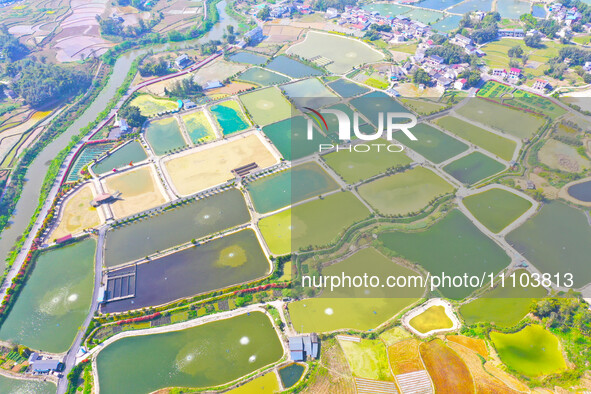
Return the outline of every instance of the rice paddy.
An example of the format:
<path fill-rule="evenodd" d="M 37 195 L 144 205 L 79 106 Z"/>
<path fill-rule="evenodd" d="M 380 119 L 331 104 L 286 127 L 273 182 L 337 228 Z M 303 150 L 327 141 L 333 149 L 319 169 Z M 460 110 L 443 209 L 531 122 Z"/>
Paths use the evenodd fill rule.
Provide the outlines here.
<path fill-rule="evenodd" d="M 445 116 L 436 121 L 439 126 L 456 135 L 492 153 L 505 160 L 511 161 L 517 145 L 515 141 L 508 139 L 485 130 L 461 119 L 450 116 Z"/>
<path fill-rule="evenodd" d="M 514 370 L 527 376 L 532 377 L 560 372 L 568 368 L 562 354 L 558 338 L 541 326 L 537 325 L 529 325 L 520 331 L 515 333 L 508 334 L 492 331 L 490 334 L 491 339 L 502 361 L 508 366 Z"/>
<path fill-rule="evenodd" d="M 420 211 L 440 196 L 454 191 L 454 187 L 430 170 L 422 167 L 415 167 L 415 168 L 404 172 L 386 176 L 370 182 L 362 184 L 358 189 L 360 195 L 365 200 L 375 209 L 380 213 L 384 215 L 405 215 Z"/>
<path fill-rule="evenodd" d="M 544 123 L 543 119 L 537 116 L 513 109 L 482 99 L 471 99 L 468 103 L 457 110 L 460 115 L 513 136 L 523 139 L 529 139 L 533 137 Z"/>
<path fill-rule="evenodd" d="M 409 322 L 410 325 L 419 332 L 425 334 L 433 330 L 448 329 L 453 328 L 453 323 L 447 314 L 445 307 L 439 305 L 435 305 L 430 307 L 420 314 L 412 318 Z"/>
<path fill-rule="evenodd" d="M 343 329 L 368 330 L 373 329 L 390 319 L 414 302 L 422 295 L 425 289 L 413 287 L 396 289 L 390 288 L 350 288 L 340 287 L 331 292 L 329 287 L 318 297 L 296 301 L 289 304 L 290 315 L 294 327 L 305 332 L 326 332 Z M 416 273 L 395 263 L 372 248 L 365 248 L 342 261 L 322 269 L 322 275 L 352 276 L 365 274 L 372 275 L 395 275 L 406 276 L 417 275 Z"/>
<path fill-rule="evenodd" d="M 459 311 L 465 322 L 469 325 L 481 322 L 488 322 L 498 327 L 503 328 L 512 327 L 519 323 L 530 311 L 530 306 L 534 300 L 546 296 L 546 290 L 541 287 L 523 287 L 518 281 L 514 287 L 511 279 L 506 279 L 505 286 L 498 286 L 476 299 L 461 306 Z M 520 270 L 515 271 L 517 279 L 528 271 Z"/>
<path fill-rule="evenodd" d="M 197 148 L 166 159 L 164 166 L 177 192 L 184 196 L 218 185 L 235 178 L 232 170 L 253 162 L 257 164 L 259 168 L 266 168 L 278 163 L 277 159 L 258 135 L 249 133 L 240 135 L 233 139 L 228 139 Z"/>
<path fill-rule="evenodd" d="M 207 117 L 203 111 L 197 111 L 187 115 L 183 115 L 181 118 L 185 125 L 189 136 L 193 143 L 197 144 L 207 142 L 215 139 L 216 137 L 214 130 Z"/>
<path fill-rule="evenodd" d="M 102 181 L 108 193 L 113 193 L 120 192 L 122 196 L 110 205 L 114 215 L 117 218 L 121 218 L 161 205 L 167 201 L 159 183 L 155 171 L 152 166 L 145 166 L 134 169 L 107 177 Z"/>
<path fill-rule="evenodd" d="M 505 165 L 495 160 L 480 152 L 474 152 L 465 156 L 446 165 L 443 169 L 448 173 L 461 182 L 467 185 L 471 185 L 500 172 L 505 169 Z"/>
<path fill-rule="evenodd" d="M 354 223 L 368 217 L 369 211 L 352 193 L 340 192 L 326 197 L 299 205 L 274 215 L 263 218 L 259 223 L 260 230 L 272 254 L 277 255 L 284 255 L 311 245 L 319 246 L 331 243 L 347 228 Z"/>
<path fill-rule="evenodd" d="M 145 134 L 146 139 L 154 151 L 155 154 L 159 156 L 172 152 L 187 145 L 182 135 L 178 122 L 173 116 L 169 118 L 151 121 L 146 129 Z"/>
<path fill-rule="evenodd" d="M 323 72 L 319 70 L 292 59 L 286 56 L 280 55 L 269 62 L 266 66 L 267 69 L 286 75 L 292 78 L 302 78 L 307 77 L 318 76 L 323 74 Z"/>
<path fill-rule="evenodd" d="M 494 233 L 498 233 L 526 212 L 532 206 L 531 202 L 515 194 L 505 190 L 493 188 L 486 191 L 463 198 L 463 203 L 466 207 L 474 216 L 477 220 Z"/>
<path fill-rule="evenodd" d="M 269 372 L 248 382 L 245 384 L 229 391 L 228 394 L 273 394 L 276 392 L 280 391 L 279 385 L 276 374 L 273 372 Z"/>
<path fill-rule="evenodd" d="M 261 213 L 270 212 L 295 203 L 335 190 L 339 188 L 338 184 L 317 164 L 313 162 L 309 162 L 294 167 L 290 169 L 262 178 L 248 184 L 247 189 L 250 195 L 256 210 Z"/>
<path fill-rule="evenodd" d="M 264 89 L 249 93 L 244 94 L 239 97 L 246 109 L 250 114 L 255 124 L 263 126 L 283 120 L 290 117 L 293 111 L 292 106 L 285 98 L 277 88 L 273 87 Z"/>
<path fill-rule="evenodd" d="M 383 54 L 364 43 L 358 40 L 338 35 L 329 34 L 315 31 L 309 31 L 304 41 L 294 45 L 287 50 L 287 54 L 294 54 L 311 61 L 319 56 L 328 60 L 329 62 L 326 66 L 327 70 L 335 74 L 341 74 L 345 73 L 353 68 L 365 63 L 371 63 L 379 61 L 384 58 Z"/>
<path fill-rule="evenodd" d="M 248 69 L 238 76 L 237 80 L 249 82 L 262 86 L 278 85 L 286 83 L 290 81 L 290 78 L 282 75 L 262 68 L 257 67 L 253 67 Z"/>
<path fill-rule="evenodd" d="M 420 123 L 410 130 L 418 140 L 414 141 L 410 140 L 406 135 L 401 132 L 394 133 L 394 136 L 399 142 L 423 156 L 427 159 L 437 164 L 457 155 L 468 149 L 467 145 L 424 123 Z"/>
<path fill-rule="evenodd" d="M 53 240 L 71 234 L 76 234 L 86 229 L 93 228 L 97 226 L 101 223 L 99 215 L 96 208 L 92 207 L 90 204 L 94 197 L 92 186 L 88 184 L 79 189 L 70 196 L 63 206 L 59 224 L 51 236 Z"/>
<path fill-rule="evenodd" d="M 344 352 L 354 377 L 386 381 L 392 381 L 393 377 L 389 368 L 388 356 L 384 344 L 378 340 L 361 339 L 360 342 L 347 341 L 341 340 L 339 343 Z"/>
<path fill-rule="evenodd" d="M 246 120 L 238 103 L 233 100 L 228 100 L 216 105 L 209 107 L 209 109 L 214 116 L 223 134 L 227 135 L 247 129 L 249 125 L 248 121 Z"/>
<path fill-rule="evenodd" d="M 422 359 L 431 378 L 436 392 L 441 393 L 474 393 L 474 384 L 473 379 L 468 368 L 462 359 L 440 339 L 435 339 L 429 342 L 420 344 L 420 352 Z"/>
<path fill-rule="evenodd" d="M 117 149 L 117 150 L 109 154 L 103 159 L 92 166 L 92 170 L 97 174 L 102 174 L 128 165 L 131 163 L 136 163 L 145 160 L 147 157 L 146 153 L 139 142 L 134 140 Z"/>
<path fill-rule="evenodd" d="M 464 274 L 481 276 L 484 271 L 497 273 L 510 263 L 510 259 L 497 244 L 485 236 L 458 210 L 453 210 L 426 230 L 418 232 L 405 232 L 399 231 L 382 233 L 378 237 L 385 247 L 409 260 L 422 266 L 433 274 L 441 275 L 442 271 L 451 276 Z M 446 298 L 461 299 L 467 296 L 475 289 L 461 286 L 457 287 L 444 286 L 439 289 Z M 424 245 L 437 245 L 437 248 L 425 248 Z"/>
<path fill-rule="evenodd" d="M 383 173 L 390 168 L 395 168 L 399 166 L 405 166 L 411 163 L 411 159 L 402 152 L 396 153 L 389 152 L 385 149 L 382 149 L 378 152 L 374 151 L 366 153 L 343 150 L 336 152 L 332 152 L 322 156 L 323 160 L 346 182 L 350 184 L 354 184 L 361 181 Z M 379 140 L 375 143 L 386 143 L 386 140 Z"/>
<path fill-rule="evenodd" d="M 177 110 L 179 107 L 177 102 L 170 100 L 166 99 L 156 98 L 148 94 L 142 94 L 144 95 L 139 95 L 130 102 L 130 106 L 137 106 L 140 110 L 142 114 L 146 116 L 151 117 L 164 112 Z"/>
<path fill-rule="evenodd" d="M 515 230 L 508 234 L 506 238 L 512 246 L 534 264 L 536 268 L 543 272 L 554 274 L 572 273 L 575 289 L 591 282 L 591 273 L 586 262 L 591 254 L 591 227 L 586 216 L 582 211 L 559 202 L 552 202 L 544 205 L 538 213 Z"/>
<path fill-rule="evenodd" d="M 298 116 L 263 127 L 262 131 L 272 142 L 286 160 L 295 160 L 312 154 L 318 151 L 320 144 L 328 144 L 332 142 L 326 136 L 316 131 L 310 141 L 307 137 L 307 120 L 302 116 Z"/>

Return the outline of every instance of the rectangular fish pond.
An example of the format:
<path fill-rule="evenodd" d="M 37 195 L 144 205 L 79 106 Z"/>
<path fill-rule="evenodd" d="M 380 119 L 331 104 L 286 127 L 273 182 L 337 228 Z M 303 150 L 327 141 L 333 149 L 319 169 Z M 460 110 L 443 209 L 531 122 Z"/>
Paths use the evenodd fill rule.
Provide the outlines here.
<path fill-rule="evenodd" d="M 249 124 L 244 115 L 238 103 L 232 99 L 210 107 L 209 110 L 213 115 L 222 131 L 224 135 L 232 134 L 232 133 L 244 130 L 248 128 Z"/>
<path fill-rule="evenodd" d="M 213 233 L 245 223 L 251 219 L 241 192 L 235 189 L 231 189 L 222 193 L 168 210 L 153 217 L 147 218 L 107 232 L 105 252 L 105 266 L 110 267 L 141 258 L 154 253 L 189 241 L 194 238 L 198 239 Z M 135 245 L 130 249 L 129 245 Z"/>
<path fill-rule="evenodd" d="M 232 318 L 213 322 L 180 331 L 124 338 L 112 343 L 100 352 L 97 358 L 97 368 L 101 393 L 112 393 L 143 394 L 171 386 L 201 388 L 221 385 L 237 379 L 256 370 L 279 360 L 283 354 L 283 348 L 269 318 L 261 312 L 252 312 Z"/>
<path fill-rule="evenodd" d="M 129 165 L 130 162 L 133 163 L 141 162 L 147 158 L 146 153 L 139 142 L 134 140 L 120 147 L 92 166 L 92 170 L 97 174 L 101 174 Z"/>
<path fill-rule="evenodd" d="M 164 304 L 169 302 L 263 277 L 270 271 L 270 265 L 263 252 L 254 231 L 247 229 L 214 240 L 197 246 L 137 265 L 135 277 L 135 297 L 108 302 L 101 310 L 105 313 L 112 313 Z M 110 272 L 112 276 L 117 272 Z"/>
<path fill-rule="evenodd" d="M 146 139 L 154 151 L 156 155 L 160 156 L 186 146 L 186 143 L 183 137 L 178 123 L 174 117 L 151 121 L 149 124 L 145 132 Z"/>

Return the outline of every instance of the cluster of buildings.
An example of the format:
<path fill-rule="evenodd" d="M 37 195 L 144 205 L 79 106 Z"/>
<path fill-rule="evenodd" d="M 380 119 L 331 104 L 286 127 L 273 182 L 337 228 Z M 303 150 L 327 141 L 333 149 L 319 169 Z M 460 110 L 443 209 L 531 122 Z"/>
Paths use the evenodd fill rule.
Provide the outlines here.
<path fill-rule="evenodd" d="M 291 360 L 296 362 L 301 361 L 305 361 L 310 358 L 318 359 L 319 356 L 320 346 L 319 340 L 317 334 L 313 333 L 309 334 L 297 336 L 288 338 L 290 355 Z"/>
<path fill-rule="evenodd" d="M 284 0 L 279 2 L 273 3 L 261 3 L 257 5 L 252 9 L 250 13 L 252 16 L 256 16 L 259 11 L 265 7 L 269 7 L 270 13 L 269 15 L 272 19 L 289 18 L 294 11 L 295 10 L 304 15 L 308 14 L 312 14 L 314 12 L 311 6 L 304 3 L 300 1 L 294 1 Z"/>
<path fill-rule="evenodd" d="M 411 20 L 410 18 L 403 15 L 393 16 L 382 16 L 376 11 L 369 12 L 358 7 L 346 6 L 344 11 L 338 19 L 337 24 L 356 30 L 362 31 L 366 30 L 373 24 L 391 27 L 392 32 L 380 32 L 381 37 L 384 41 L 392 43 L 403 42 L 415 38 L 420 38 L 429 37 L 432 33 L 431 28 L 427 25 L 421 22 Z"/>
<path fill-rule="evenodd" d="M 549 5 L 548 8 L 551 14 L 551 19 L 555 20 L 568 26 L 577 21 L 581 19 L 582 15 L 575 6 L 567 7 L 560 3 L 556 2 Z"/>
<path fill-rule="evenodd" d="M 426 56 L 426 50 L 434 46 L 430 39 L 428 41 L 419 45 L 414 55 L 409 58 L 413 65 L 406 63 L 403 66 L 404 69 L 408 69 L 408 74 L 413 75 L 419 67 L 426 71 L 436 86 L 446 89 L 448 88 L 463 89 L 466 83 L 465 79 L 458 77 L 470 67 L 469 63 L 445 64 L 445 59 L 437 55 Z"/>
<path fill-rule="evenodd" d="M 502 68 L 495 68 L 491 70 L 490 75 L 501 81 L 506 81 L 512 84 L 517 84 L 521 75 L 522 70 L 518 68 L 510 68 L 508 71 Z"/>
<path fill-rule="evenodd" d="M 62 371 L 64 366 L 61 360 L 57 359 L 46 358 L 40 355 L 36 352 L 32 352 L 29 357 L 28 360 L 30 367 L 32 373 L 36 375 L 43 374 L 58 373 Z"/>

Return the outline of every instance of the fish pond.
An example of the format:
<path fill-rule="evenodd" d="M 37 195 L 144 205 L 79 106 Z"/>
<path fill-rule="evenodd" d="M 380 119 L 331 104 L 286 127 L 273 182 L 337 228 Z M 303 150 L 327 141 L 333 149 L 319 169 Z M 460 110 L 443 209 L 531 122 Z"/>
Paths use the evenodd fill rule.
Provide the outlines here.
<path fill-rule="evenodd" d="M 10 313 L 0 329 L 0 339 L 24 345 L 34 349 L 57 353 L 66 352 L 73 341 L 79 326 L 83 323 L 91 304 L 94 276 L 94 259 L 96 244 L 95 239 L 87 239 L 80 242 L 42 253 L 37 259 L 32 273 Z"/>
<path fill-rule="evenodd" d="M 270 70 L 275 71 L 293 78 L 302 78 L 306 77 L 319 76 L 324 74 L 323 72 L 300 62 L 292 59 L 286 56 L 280 55 L 267 64 L 266 68 Z"/>
<path fill-rule="evenodd" d="M 314 162 L 310 162 L 296 166 L 292 168 L 257 180 L 247 185 L 247 189 L 253 201 L 255 209 L 259 212 L 264 213 L 270 212 L 306 199 L 338 189 L 338 184 L 328 175 L 324 169 Z"/>
<path fill-rule="evenodd" d="M 236 101 L 230 100 L 217 105 L 209 107 L 209 109 L 214 116 L 224 135 L 228 135 L 240 131 L 247 129 L 249 127 L 249 123 L 245 118 L 240 107 Z"/>
<path fill-rule="evenodd" d="M 340 329 L 371 330 L 394 316 L 406 307 L 416 301 L 423 294 L 424 289 L 415 287 L 403 289 L 387 289 L 379 287 L 369 289 L 340 287 L 331 292 L 327 289 L 318 297 L 300 300 L 289 304 L 289 310 L 293 325 L 304 332 L 325 332 Z M 405 276 L 418 275 L 414 271 L 399 265 L 373 248 L 365 248 L 342 261 L 327 267 L 322 270 L 323 275 L 351 276 L 364 274 L 381 276 L 386 275 Z"/>
<path fill-rule="evenodd" d="M 160 156 L 187 145 L 182 135 L 178 123 L 174 117 L 164 119 L 156 120 L 150 122 L 146 130 L 145 135 L 146 139 L 154 151 L 156 155 Z"/>
<path fill-rule="evenodd" d="M 339 98 L 331 91 L 317 78 L 311 78 L 284 85 L 281 88 L 285 93 L 287 97 L 291 98 L 297 108 L 308 107 L 315 108 L 319 108 L 335 104 L 339 101 Z"/>
<path fill-rule="evenodd" d="M 217 137 L 216 136 L 212 126 L 203 111 L 198 111 L 187 115 L 183 115 L 181 119 L 184 123 L 188 134 L 193 143 L 197 144 L 202 143 L 213 140 Z"/>
<path fill-rule="evenodd" d="M 483 273 L 497 273 L 508 265 L 511 261 L 502 248 L 480 232 L 470 220 L 458 210 L 454 209 L 441 219 L 425 230 L 414 232 L 406 232 L 398 231 L 381 233 L 378 238 L 386 248 L 405 258 L 422 266 L 433 274 L 439 275 L 443 272 L 449 276 L 469 274 L 481 277 Z M 474 289 L 468 286 L 453 287 L 439 287 L 442 294 L 448 298 L 461 299 L 469 295 Z M 424 245 L 437 245 L 437 248 L 425 248 Z"/>
<path fill-rule="evenodd" d="M 290 78 L 282 75 L 262 68 L 256 67 L 251 67 L 238 76 L 236 79 L 241 81 L 254 83 L 258 85 L 265 86 L 283 84 L 290 81 Z"/>
<path fill-rule="evenodd" d="M 580 201 L 587 202 L 591 202 L 591 180 L 585 182 L 576 184 L 568 188 L 568 194 L 572 197 Z"/>
<path fill-rule="evenodd" d="M 134 140 L 119 148 L 92 166 L 92 170 L 97 174 L 101 174 L 129 165 L 130 162 L 133 163 L 141 162 L 147 158 L 146 153 L 139 142 Z"/>
<path fill-rule="evenodd" d="M 163 304 L 184 298 L 252 280 L 262 277 L 269 272 L 270 267 L 253 230 L 247 229 L 153 260 L 137 265 L 135 280 L 135 297 L 108 302 L 102 310 L 107 313 L 113 313 Z"/>
<path fill-rule="evenodd" d="M 0 391 L 4 394 L 54 394 L 56 391 L 56 387 L 53 383 L 40 381 L 41 380 L 30 380 L 12 379 L 4 376 L 0 376 Z"/>
<path fill-rule="evenodd" d="M 467 185 L 471 185 L 502 171 L 505 169 L 505 165 L 495 160 L 480 152 L 473 152 L 443 167 L 445 171 L 461 182 Z"/>
<path fill-rule="evenodd" d="M 300 364 L 294 363 L 280 369 L 279 370 L 279 375 L 283 384 L 283 387 L 287 389 L 295 385 L 300 379 L 305 371 L 305 367 Z"/>
<path fill-rule="evenodd" d="M 401 131 L 394 133 L 394 137 L 402 144 L 415 151 L 429 160 L 435 163 L 440 163 L 463 152 L 468 149 L 467 145 L 444 133 L 431 126 L 424 123 L 420 123 L 410 130 L 417 139 L 416 141 L 411 140 Z"/>
<path fill-rule="evenodd" d="M 260 55 L 248 52 L 237 52 L 229 57 L 230 60 L 235 62 L 244 63 L 255 65 L 260 65 L 265 64 L 268 60 L 268 58 Z"/>
<path fill-rule="evenodd" d="M 557 274 L 572 273 L 575 288 L 582 287 L 591 281 L 591 274 L 588 263 L 591 252 L 591 227 L 586 216 L 582 211 L 559 202 L 552 202 L 543 205 L 542 209 L 533 217 L 507 235 L 506 239 L 517 251 L 521 253 L 539 270 L 544 273 Z"/>
<path fill-rule="evenodd" d="M 518 20 L 522 14 L 530 14 L 531 4 L 532 3 L 528 2 L 515 0 L 497 0 L 497 10 L 500 14 L 502 18 L 514 19 Z"/>
<path fill-rule="evenodd" d="M 105 266 L 110 267 L 141 258 L 154 253 L 189 241 L 194 238 L 198 239 L 213 233 L 245 223 L 251 219 L 241 192 L 235 189 L 231 189 L 222 193 L 203 199 L 185 204 L 152 217 L 129 224 L 107 232 L 105 252 Z M 131 249 L 129 245 L 135 245 Z"/>
<path fill-rule="evenodd" d="M 101 392 L 108 393 L 124 392 L 130 394 L 142 394 L 168 387 L 207 387 L 220 385 L 235 380 L 256 370 L 279 360 L 283 354 L 283 349 L 269 318 L 261 312 L 253 312 L 235 317 L 210 323 L 180 331 L 123 338 L 106 347 L 97 357 L 97 367 Z"/>
<path fill-rule="evenodd" d="M 421 333 L 424 334 L 434 330 L 449 329 L 453 327 L 453 323 L 446 311 L 444 306 L 439 305 L 435 305 L 430 307 L 423 312 L 415 316 L 409 321 L 409 325 Z"/>
<path fill-rule="evenodd" d="M 346 98 L 354 97 L 363 94 L 368 93 L 369 89 L 365 87 L 349 81 L 344 79 L 341 79 L 334 81 L 327 84 L 330 88 L 336 92 L 340 96 Z"/>
<path fill-rule="evenodd" d="M 314 134 L 312 139 L 307 139 L 307 120 L 302 116 L 299 116 L 288 119 L 263 127 L 262 131 L 272 142 L 286 160 L 295 160 L 312 154 L 318 151 L 320 144 L 328 144 L 332 142 L 329 138 L 317 131 Z"/>
<path fill-rule="evenodd" d="M 471 195 L 463 199 L 463 203 L 469 211 L 473 214 L 475 218 L 491 231 L 497 233 L 513 222 L 528 210 L 533 205 L 530 201 L 508 191 L 501 189 L 494 188 L 480 193 Z"/>

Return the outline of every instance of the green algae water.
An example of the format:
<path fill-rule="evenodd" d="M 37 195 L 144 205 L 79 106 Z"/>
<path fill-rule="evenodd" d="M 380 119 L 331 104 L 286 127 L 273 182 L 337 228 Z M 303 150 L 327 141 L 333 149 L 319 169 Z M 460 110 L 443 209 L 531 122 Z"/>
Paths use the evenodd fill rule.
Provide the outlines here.
<path fill-rule="evenodd" d="M 258 212 L 265 213 L 273 211 L 289 205 L 315 196 L 338 189 L 338 184 L 316 163 L 310 162 L 295 167 L 291 169 L 277 173 L 248 184 L 247 188 L 253 201 L 255 208 Z"/>
<path fill-rule="evenodd" d="M 279 374 L 282 381 L 283 385 L 286 389 L 291 387 L 297 383 L 301 377 L 304 371 L 304 366 L 299 364 L 295 363 L 287 366 L 279 370 Z"/>
<path fill-rule="evenodd" d="M 181 331 L 125 338 L 113 343 L 100 352 L 97 358 L 97 367 L 101 393 L 148 393 L 158 389 L 174 386 L 189 387 L 206 387 L 220 385 L 234 380 L 266 365 L 276 362 L 282 357 L 283 351 L 282 346 L 268 317 L 259 311 L 228 319 L 217 321 Z"/>
<path fill-rule="evenodd" d="M 135 163 L 145 160 L 147 156 L 140 143 L 136 141 L 133 141 L 116 150 L 110 155 L 91 167 L 96 174 L 100 174 L 108 172 L 114 169 L 123 167 L 129 165 L 130 162 Z"/>
<path fill-rule="evenodd" d="M 224 135 L 231 134 L 246 129 L 249 125 L 240 112 L 239 105 L 235 102 L 232 101 L 212 106 L 210 110 L 220 126 Z"/>
<path fill-rule="evenodd" d="M 80 325 L 84 321 L 91 303 L 93 287 L 93 270 L 96 242 L 93 238 L 41 254 L 37 260 L 31 276 L 24 287 L 8 317 L 0 329 L 0 339 L 25 345 L 34 349 L 57 353 L 66 351 L 70 346 Z"/>
<path fill-rule="evenodd" d="M 145 133 L 145 137 L 156 155 L 160 156 L 179 148 L 186 146 L 186 144 L 183 138 L 178 124 L 175 118 L 171 117 L 165 119 L 157 120 L 149 123 Z"/>
<path fill-rule="evenodd" d="M 47 382 L 28 380 L 11 379 L 0 375 L 0 392 L 4 394 L 52 394 L 56 392 L 56 386 L 49 382 Z"/>

